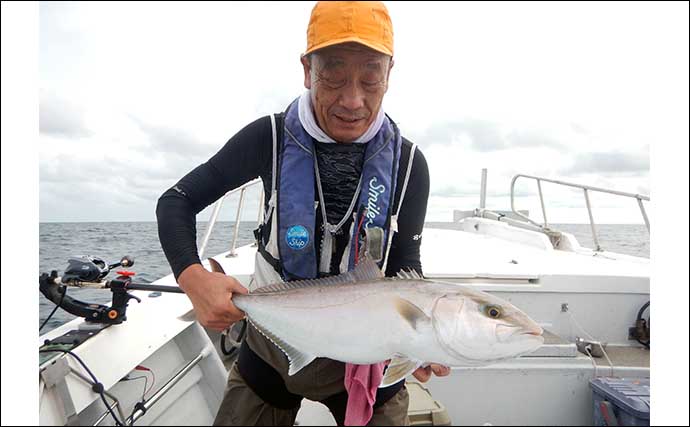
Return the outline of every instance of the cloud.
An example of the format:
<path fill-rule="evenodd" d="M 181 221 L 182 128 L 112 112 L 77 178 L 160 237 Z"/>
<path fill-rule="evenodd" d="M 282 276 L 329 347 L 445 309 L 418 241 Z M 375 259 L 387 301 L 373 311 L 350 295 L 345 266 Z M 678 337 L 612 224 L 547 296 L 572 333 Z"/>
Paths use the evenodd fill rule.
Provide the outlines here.
<path fill-rule="evenodd" d="M 440 122 L 432 125 L 420 134 L 415 136 L 415 142 L 423 146 L 428 146 L 432 144 L 447 144 L 460 143 L 477 152 L 490 152 L 523 147 L 535 147 L 555 149 L 559 151 L 567 151 L 567 144 L 557 138 L 552 130 L 528 127 L 515 128 L 497 121 L 471 118 L 461 120 Z M 561 133 L 565 134 L 572 129 L 563 129 Z"/>
<path fill-rule="evenodd" d="M 156 176 L 156 172 L 165 170 L 159 162 L 134 159 L 119 158 L 116 153 L 99 156 L 94 156 L 91 161 L 77 160 L 67 155 L 59 155 L 41 161 L 39 169 L 40 177 L 40 220 L 85 220 L 97 218 L 101 220 L 116 220 L 120 218 L 132 218 L 150 220 L 154 218 L 153 214 L 158 197 L 175 182 L 175 178 Z"/>
<path fill-rule="evenodd" d="M 91 136 L 93 132 L 87 128 L 83 109 L 58 96 L 51 92 L 42 89 L 40 93 L 39 116 L 39 129 L 40 133 L 54 136 L 62 136 L 70 138 L 78 138 Z"/>
<path fill-rule="evenodd" d="M 432 196 L 447 197 L 479 197 L 480 191 L 480 186 L 479 182 L 469 181 L 463 185 L 456 185 L 452 184 L 440 186 L 436 188 L 431 189 L 430 194 Z M 514 194 L 515 197 L 524 197 L 533 196 L 537 194 L 536 190 L 529 188 L 516 188 Z M 487 197 L 509 197 L 511 193 L 508 191 L 487 189 Z"/>
<path fill-rule="evenodd" d="M 508 147 L 547 147 L 556 149 L 560 151 L 564 151 L 568 149 L 565 144 L 549 134 L 548 132 L 535 129 L 518 129 L 511 132 L 506 138 Z"/>
<path fill-rule="evenodd" d="M 63 135 L 55 136 L 41 135 L 45 142 L 39 165 L 40 220 L 86 220 L 90 219 L 115 220 L 125 218 L 141 220 L 153 220 L 157 200 L 161 194 L 191 170 L 208 159 L 220 146 L 203 144 L 194 131 L 174 126 L 161 126 L 124 114 L 115 126 L 105 127 L 94 126 L 95 134 L 90 137 L 77 139 Z"/>
<path fill-rule="evenodd" d="M 575 132 L 582 135 L 589 135 L 590 131 L 584 126 L 582 124 L 574 122 L 570 124 L 571 129 Z"/>
<path fill-rule="evenodd" d="M 658 129 L 667 129 L 668 114 L 656 115 L 655 106 L 668 105 L 667 111 L 679 111 L 675 87 L 686 62 L 687 38 L 675 37 L 676 20 L 652 7 L 630 12 L 621 20 L 615 7 L 568 8 L 567 13 L 551 9 L 546 15 L 530 13 L 516 21 L 511 13 L 499 15 L 482 4 L 448 3 L 442 13 L 421 3 L 394 2 L 389 7 L 396 23 L 396 65 L 384 105 L 406 136 L 423 147 L 431 173 L 432 194 L 468 194 L 475 205 L 481 167 L 489 168 L 489 190 L 506 191 L 515 172 L 566 179 L 561 171 L 615 170 L 609 174 L 627 192 L 646 185 L 649 174 L 619 171 L 635 167 L 635 154 L 626 165 L 610 166 L 600 157 L 577 154 L 594 151 L 631 153 L 649 141 L 658 141 Z M 53 197 L 54 205 L 42 204 L 41 219 L 53 219 L 51 206 L 58 208 L 62 218 L 151 218 L 151 205 L 136 198 L 152 198 L 215 153 L 230 136 L 260 115 L 280 111 L 303 90 L 299 52 L 303 52 L 311 5 L 204 2 L 201 6 L 115 3 L 94 7 L 87 3 L 44 3 L 40 5 L 39 86 L 60 98 L 41 92 L 41 197 Z M 69 200 L 90 182 L 90 186 L 79 196 L 89 200 L 89 210 L 66 209 L 60 200 Z M 664 31 L 640 31 L 640 24 L 651 19 Z M 121 200 L 113 192 L 123 192 L 121 206 L 99 204 L 98 199 Z M 435 15 L 434 25 L 420 26 L 420 16 Z M 589 27 L 585 38 L 577 31 L 584 21 Z M 254 17 L 263 16 L 266 25 L 258 29 Z M 515 188 L 536 189 L 533 181 Z M 594 177 L 584 175 L 571 181 L 590 181 Z M 455 29 L 451 37 L 444 33 L 450 24 Z M 134 217 L 135 203 L 144 214 Z M 160 23 L 152 33 L 150 22 Z M 511 33 L 508 44 L 502 34 Z M 251 43 L 228 43 L 249 39 Z"/>
<path fill-rule="evenodd" d="M 472 186 L 468 185 L 464 186 L 455 185 L 447 185 L 439 186 L 430 190 L 430 196 L 451 197 L 461 197 L 476 196 L 478 193 L 478 186 Z"/>
<path fill-rule="evenodd" d="M 433 144 L 449 144 L 460 141 L 464 142 L 473 148 L 478 151 L 492 151 L 504 148 L 506 143 L 498 125 L 492 121 L 477 119 L 467 119 L 463 120 L 443 122 L 432 125 L 414 141 L 422 146 L 427 146 Z"/>
<path fill-rule="evenodd" d="M 202 143 L 200 139 L 185 128 L 153 124 L 130 114 L 129 118 L 136 123 L 139 128 L 149 138 L 149 145 L 140 147 L 141 150 L 151 154 L 156 152 L 175 155 L 181 157 L 188 158 L 196 158 L 207 157 L 213 148 L 207 144 Z"/>
<path fill-rule="evenodd" d="M 59 155 L 40 162 L 39 203 L 39 217 L 41 221 L 152 221 L 156 219 L 155 211 L 158 198 L 193 166 L 180 161 L 180 168 L 185 171 L 171 171 L 164 161 L 153 159 L 118 158 L 114 155 L 96 158 L 92 162 L 81 161 L 77 162 L 79 167 L 75 167 L 74 159 L 65 155 Z M 249 193 L 245 205 L 245 220 L 256 218 L 258 202 L 258 188 Z M 233 219 L 237 202 L 237 196 L 225 202 L 222 220 Z M 212 207 L 207 207 L 196 219 L 207 219 Z"/>
<path fill-rule="evenodd" d="M 564 169 L 562 173 L 569 175 L 588 174 L 586 173 L 599 174 L 628 174 L 639 175 L 649 173 L 650 165 L 649 156 L 638 153 L 628 153 L 616 151 L 610 152 L 593 152 L 577 154 L 571 166 Z"/>

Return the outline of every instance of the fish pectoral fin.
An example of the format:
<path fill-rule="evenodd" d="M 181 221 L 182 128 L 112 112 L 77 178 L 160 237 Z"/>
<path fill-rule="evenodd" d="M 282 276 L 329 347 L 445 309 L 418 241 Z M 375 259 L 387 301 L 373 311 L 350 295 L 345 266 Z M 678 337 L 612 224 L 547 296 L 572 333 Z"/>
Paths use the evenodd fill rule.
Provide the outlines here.
<path fill-rule="evenodd" d="M 383 378 L 379 388 L 386 387 L 397 383 L 409 375 L 422 365 L 423 362 L 418 360 L 410 359 L 403 357 L 394 357 L 387 367 Z"/>
<path fill-rule="evenodd" d="M 397 311 L 405 321 L 406 320 L 414 329 L 419 331 L 422 325 L 431 323 L 431 319 L 423 310 L 408 300 L 398 297 L 395 300 L 395 307 Z"/>
<path fill-rule="evenodd" d="M 287 356 L 289 363 L 288 375 L 291 376 L 295 374 L 314 360 L 316 356 L 307 354 L 297 349 L 271 332 L 269 329 L 264 327 L 250 317 L 247 318 L 254 328 L 267 338 Z"/>

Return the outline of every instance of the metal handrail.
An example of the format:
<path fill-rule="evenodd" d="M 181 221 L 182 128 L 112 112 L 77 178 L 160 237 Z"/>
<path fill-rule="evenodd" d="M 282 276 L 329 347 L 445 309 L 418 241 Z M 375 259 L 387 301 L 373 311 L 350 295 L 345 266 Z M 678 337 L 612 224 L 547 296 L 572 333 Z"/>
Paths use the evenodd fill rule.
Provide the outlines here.
<path fill-rule="evenodd" d="M 135 411 L 125 420 L 126 425 L 132 426 L 139 419 L 145 415 L 148 410 L 159 402 L 161 398 L 167 394 L 174 386 L 188 374 L 189 374 L 194 367 L 206 357 L 208 356 L 209 352 L 205 348 L 193 359 L 187 363 L 176 373 L 155 393 L 144 402 L 140 407 L 136 407 Z"/>
<path fill-rule="evenodd" d="M 518 174 L 513 177 L 511 183 L 511 192 L 510 196 L 511 202 L 511 209 L 514 214 L 532 224 L 544 229 L 548 227 L 545 204 L 541 186 L 542 181 L 560 185 L 583 189 L 591 227 L 593 240 L 597 251 L 601 251 L 593 216 L 589 194 L 590 191 L 611 194 L 619 196 L 632 198 L 636 199 L 644 220 L 648 232 L 650 232 L 650 224 L 642 201 L 650 201 L 650 197 L 644 195 L 624 192 L 563 181 L 528 175 Z M 517 178 L 524 178 L 536 180 L 538 188 L 544 223 L 541 224 L 522 214 L 516 210 L 514 200 L 515 193 L 514 189 Z"/>
<path fill-rule="evenodd" d="M 240 198 L 236 214 L 233 238 L 230 252 L 227 256 L 235 256 L 236 243 L 238 238 L 240 221 L 244 203 L 245 194 L 247 189 L 262 182 L 260 177 L 246 183 L 241 186 L 229 191 L 223 196 L 216 201 L 213 211 L 209 220 L 208 226 L 201 243 L 199 247 L 199 256 L 202 260 L 210 238 L 210 236 L 217 220 L 224 200 L 228 197 L 238 192 L 240 193 Z M 263 186 L 261 186 L 261 193 L 259 199 L 259 212 L 257 222 L 260 224 L 263 220 L 263 215 L 264 195 Z"/>

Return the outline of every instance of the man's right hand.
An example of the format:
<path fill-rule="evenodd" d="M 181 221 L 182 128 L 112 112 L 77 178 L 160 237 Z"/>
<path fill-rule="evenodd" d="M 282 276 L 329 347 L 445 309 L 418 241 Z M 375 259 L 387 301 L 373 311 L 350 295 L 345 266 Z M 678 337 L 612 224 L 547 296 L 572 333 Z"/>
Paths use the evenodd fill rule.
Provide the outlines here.
<path fill-rule="evenodd" d="M 237 280 L 224 274 L 208 271 L 200 264 L 193 264 L 185 269 L 178 278 L 178 284 L 190 299 L 194 308 L 197 319 L 202 326 L 218 331 L 222 331 L 245 317 L 245 313 L 238 309 L 232 302 L 233 293 L 245 294 L 249 292 Z"/>

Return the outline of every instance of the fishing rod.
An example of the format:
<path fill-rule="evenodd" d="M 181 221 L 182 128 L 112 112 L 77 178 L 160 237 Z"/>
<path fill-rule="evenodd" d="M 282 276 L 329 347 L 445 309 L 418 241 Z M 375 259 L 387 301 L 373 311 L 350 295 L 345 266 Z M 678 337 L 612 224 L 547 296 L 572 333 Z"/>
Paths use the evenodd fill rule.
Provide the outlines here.
<path fill-rule="evenodd" d="M 39 278 L 39 289 L 45 297 L 67 312 L 76 316 L 84 318 L 87 322 L 98 323 L 108 325 L 119 324 L 125 321 L 128 304 L 131 299 L 141 302 L 140 298 L 129 293 L 136 290 L 160 292 L 185 293 L 178 286 L 164 286 L 132 282 L 134 272 L 123 270 L 116 271 L 118 275 L 115 279 L 105 280 L 106 276 L 114 269 L 120 267 L 128 268 L 134 265 L 134 258 L 125 255 L 118 263 L 109 264 L 100 258 L 92 256 L 84 256 L 76 258 L 70 258 L 63 275 L 59 276 L 57 270 L 52 270 L 50 274 L 42 273 Z M 67 287 L 103 289 L 109 289 L 112 293 L 112 301 L 111 306 L 81 301 L 67 295 Z"/>
<path fill-rule="evenodd" d="M 149 399 L 150 403 L 145 400 L 146 388 L 141 400 L 135 404 L 131 415 L 126 419 L 119 408 L 120 419 L 115 413 L 111 404 L 105 398 L 106 394 L 117 403 L 117 399 L 105 391 L 103 385 L 89 368 L 73 350 L 87 340 L 106 328 L 127 321 L 126 312 L 130 300 L 141 302 L 140 298 L 129 293 L 136 290 L 160 292 L 184 293 L 178 286 L 164 286 L 132 282 L 134 272 L 126 270 L 115 271 L 119 275 L 114 279 L 105 279 L 111 271 L 119 267 L 128 268 L 134 266 L 134 258 L 125 255 L 118 263 L 109 264 L 100 258 L 92 256 L 84 256 L 76 258 L 69 258 L 67 267 L 61 277 L 55 269 L 49 273 L 42 273 L 39 277 L 39 288 L 42 294 L 57 305 L 40 327 L 39 332 L 59 307 L 71 314 L 85 319 L 85 323 L 77 329 L 69 331 L 56 338 L 44 341 L 43 345 L 39 347 L 39 362 L 41 366 L 50 366 L 47 362 L 55 358 L 59 354 L 69 354 L 79 362 L 89 375 L 92 381 L 92 390 L 100 396 L 107 410 L 101 420 L 109 413 L 116 426 L 133 425 L 136 420 L 135 415 L 154 403 L 164 393 L 160 390 Z M 84 302 L 67 295 L 68 287 L 100 289 L 109 289 L 112 294 L 112 301 L 110 305 Z M 145 367 L 136 367 L 140 369 L 152 371 Z M 124 377 L 121 381 L 134 378 Z"/>

